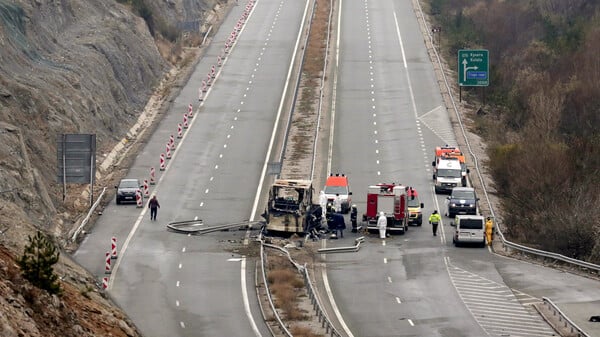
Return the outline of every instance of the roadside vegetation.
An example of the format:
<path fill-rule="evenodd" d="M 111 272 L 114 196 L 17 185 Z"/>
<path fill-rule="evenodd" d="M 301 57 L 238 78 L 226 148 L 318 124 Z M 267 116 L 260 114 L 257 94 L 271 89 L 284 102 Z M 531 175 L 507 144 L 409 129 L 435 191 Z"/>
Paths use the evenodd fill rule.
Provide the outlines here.
<path fill-rule="evenodd" d="M 502 201 L 503 216 L 508 238 L 533 247 L 600 264 L 600 132 L 600 43 L 600 2 L 584 0 L 528 0 L 512 1 L 490 0 L 428 0 L 426 8 L 435 25 L 442 28 L 440 41 L 443 55 L 449 65 L 455 65 L 458 49 L 488 49 L 490 57 L 490 86 L 486 89 L 484 102 L 479 87 L 466 90 L 466 100 L 473 104 L 479 112 L 473 115 L 478 132 L 488 143 L 489 166 Z"/>

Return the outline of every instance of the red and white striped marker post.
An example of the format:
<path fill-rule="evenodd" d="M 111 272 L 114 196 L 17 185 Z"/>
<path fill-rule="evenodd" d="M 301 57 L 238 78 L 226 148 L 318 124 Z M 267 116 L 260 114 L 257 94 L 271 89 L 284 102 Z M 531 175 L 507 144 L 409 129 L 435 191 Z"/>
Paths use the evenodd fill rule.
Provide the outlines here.
<path fill-rule="evenodd" d="M 213 64 L 211 67 L 210 74 L 213 79 L 215 78 L 216 74 L 215 66 Z"/>
<path fill-rule="evenodd" d="M 110 274 L 111 272 L 111 261 L 110 252 L 107 251 L 105 257 L 105 274 Z"/>
<path fill-rule="evenodd" d="M 107 277 L 103 277 L 102 280 L 102 287 L 104 290 L 108 288 L 109 278 Z"/>
<path fill-rule="evenodd" d="M 117 241 L 116 237 L 113 236 L 111 239 L 111 257 L 112 259 L 116 259 L 118 257 L 117 250 Z"/>
<path fill-rule="evenodd" d="M 178 136 L 176 137 L 181 138 L 182 138 L 182 124 L 180 123 L 178 123 Z"/>
<path fill-rule="evenodd" d="M 143 185 L 144 195 L 145 197 L 149 197 L 150 193 L 149 195 L 149 187 L 148 180 L 145 179 Z"/>
<path fill-rule="evenodd" d="M 222 59 L 221 55 L 218 55 L 217 60 L 217 66 L 221 67 L 222 65 Z"/>
<path fill-rule="evenodd" d="M 165 156 L 162 152 L 160 155 L 160 171 L 164 171 L 165 169 Z"/>
<path fill-rule="evenodd" d="M 207 73 L 206 80 L 207 86 L 211 86 L 212 82 L 212 78 L 210 73 Z"/>
<path fill-rule="evenodd" d="M 203 101 L 203 93 L 202 88 L 199 88 L 198 97 L 198 101 L 201 102 Z"/>
<path fill-rule="evenodd" d="M 154 185 L 155 183 L 155 169 L 156 168 L 152 167 L 150 169 L 150 185 Z"/>
<path fill-rule="evenodd" d="M 171 152 L 170 145 L 168 142 L 166 145 L 166 159 L 171 159 L 172 155 L 171 157 Z"/>
<path fill-rule="evenodd" d="M 202 92 L 207 92 L 207 84 L 205 80 L 202 80 L 202 83 L 201 88 Z"/>
<path fill-rule="evenodd" d="M 184 113 L 183 118 L 183 128 L 186 129 L 188 128 L 188 118 L 187 113 Z"/>
<path fill-rule="evenodd" d="M 175 148 L 175 142 L 174 135 L 170 135 L 169 139 L 169 143 L 171 147 L 171 150 L 174 150 Z"/>
<path fill-rule="evenodd" d="M 143 198 L 142 193 L 139 189 L 137 190 L 136 191 L 136 207 L 138 208 L 142 208 L 143 206 Z"/>
<path fill-rule="evenodd" d="M 190 119 L 194 117 L 193 110 L 193 105 L 190 103 L 188 106 L 188 116 Z"/>

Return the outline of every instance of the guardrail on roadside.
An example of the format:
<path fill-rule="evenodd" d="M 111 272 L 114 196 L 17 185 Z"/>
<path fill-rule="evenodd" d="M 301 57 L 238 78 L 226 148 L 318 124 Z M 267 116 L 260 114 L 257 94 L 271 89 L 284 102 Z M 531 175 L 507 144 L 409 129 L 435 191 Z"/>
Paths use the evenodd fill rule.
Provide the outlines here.
<path fill-rule="evenodd" d="M 89 210 L 86 216 L 78 227 L 74 232 L 71 238 L 71 242 L 76 242 L 78 236 L 83 228 L 88 222 L 93 212 L 97 207 L 101 201 L 106 191 L 106 187 L 104 187 L 102 191 L 98 197 L 96 201 Z"/>
<path fill-rule="evenodd" d="M 501 230 L 501 224 L 498 220 L 496 223 L 496 232 L 498 233 L 505 248 L 514 249 L 526 253 L 534 255 L 554 259 L 566 263 L 593 270 L 600 273 L 600 265 L 598 265 L 575 259 L 559 254 L 536 249 L 524 246 L 507 240 Z M 441 71 L 444 83 L 454 111 L 460 126 L 461 132 L 475 166 L 476 172 L 492 217 L 496 219 L 495 213 L 491 203 L 489 197 L 483 177 L 479 168 L 478 159 L 472 149 L 466 133 L 464 125 L 447 78 L 445 72 Z M 433 52 L 435 55 L 439 68 L 444 69 L 443 64 L 433 41 L 433 35 L 426 22 L 421 5 L 419 0 L 416 0 L 418 10 L 423 21 L 423 25 L 431 43 Z"/>
<path fill-rule="evenodd" d="M 360 248 L 361 243 L 365 240 L 364 236 L 362 236 L 355 239 L 355 245 L 353 246 L 338 247 L 326 248 L 322 248 L 318 249 L 318 253 L 324 254 L 327 253 L 336 253 L 353 252 L 357 252 Z"/>
<path fill-rule="evenodd" d="M 337 331 L 332 323 L 329 319 L 319 300 L 310 278 L 306 265 L 303 266 L 294 261 L 287 250 L 278 246 L 265 243 L 261 239 L 261 258 L 262 264 L 263 282 L 265 285 L 267 296 L 275 316 L 282 330 L 287 336 L 292 337 L 291 333 L 287 329 L 284 323 L 281 319 L 276 310 L 268 288 L 268 284 L 264 267 L 266 263 L 264 251 L 264 247 L 267 247 L 279 250 L 287 255 L 289 261 L 302 273 L 308 294 L 312 304 L 322 328 L 324 328 L 327 334 L 332 337 L 342 337 L 342 335 Z"/>
<path fill-rule="evenodd" d="M 238 227 L 239 228 L 243 227 L 247 227 L 252 228 L 252 225 L 261 223 L 261 221 L 250 221 L 246 220 L 241 222 L 217 225 L 206 226 L 201 219 L 196 220 L 190 220 L 174 222 L 171 222 L 166 225 L 167 229 L 179 233 L 199 235 L 213 232 L 218 231 L 222 231 Z"/>
<path fill-rule="evenodd" d="M 569 336 L 584 337 L 592 337 L 580 328 L 566 316 L 562 312 L 549 298 L 543 297 L 543 305 L 547 307 L 551 311 L 553 316 L 558 316 L 559 323 L 563 325 L 561 328 L 569 330 Z"/>

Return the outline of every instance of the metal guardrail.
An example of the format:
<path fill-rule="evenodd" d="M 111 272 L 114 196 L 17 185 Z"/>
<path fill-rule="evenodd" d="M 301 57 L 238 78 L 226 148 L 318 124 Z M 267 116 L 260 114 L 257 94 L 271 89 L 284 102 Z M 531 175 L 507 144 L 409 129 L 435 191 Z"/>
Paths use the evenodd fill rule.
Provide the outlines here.
<path fill-rule="evenodd" d="M 288 337 L 293 337 L 279 316 L 276 310 L 271 297 L 266 277 L 266 273 L 263 267 L 266 263 L 264 251 L 264 247 L 266 247 L 279 250 L 287 255 L 288 259 L 298 270 L 303 276 L 307 291 L 312 304 L 322 328 L 324 328 L 327 334 L 332 337 L 342 337 L 342 335 L 337 331 L 324 310 L 316 295 L 316 292 L 310 278 L 306 265 L 303 266 L 294 261 L 286 249 L 278 246 L 265 243 L 261 239 L 261 255 L 263 279 L 271 307 L 282 330 Z"/>
<path fill-rule="evenodd" d="M 569 336 L 586 337 L 592 337 L 580 328 L 565 315 L 549 298 L 543 297 L 543 305 L 547 307 L 551 311 L 553 316 L 558 316 L 558 322 L 564 326 L 560 327 L 569 330 Z"/>
<path fill-rule="evenodd" d="M 173 222 L 167 224 L 166 226 L 168 230 L 179 233 L 188 234 L 200 235 L 213 232 L 226 230 L 238 227 L 238 228 L 245 227 L 252 227 L 252 225 L 261 223 L 261 221 L 248 221 L 248 220 L 240 222 L 218 225 L 205 226 L 202 220 L 198 219 L 199 220 L 192 220 Z"/>
<path fill-rule="evenodd" d="M 78 236 L 82 230 L 85 225 L 87 224 L 90 219 L 93 212 L 97 207 L 100 203 L 106 191 L 106 187 L 104 187 L 102 191 L 98 197 L 96 201 L 89 210 L 86 216 L 82 221 L 80 225 L 74 232 L 71 238 L 71 242 L 76 242 Z"/>
<path fill-rule="evenodd" d="M 501 224 L 498 220 L 496 223 L 496 231 L 499 235 L 503 245 L 506 247 L 537 256 L 551 258 L 566 263 L 593 270 L 600 273 L 600 265 L 598 265 L 575 259 L 559 254 L 536 249 L 515 243 L 507 240 L 502 232 Z M 463 122 L 449 84 L 445 72 L 441 71 L 444 83 L 450 99 L 461 130 L 462 135 L 468 149 L 470 155 L 474 163 L 476 172 L 492 217 L 497 219 L 488 194 L 484 180 L 479 167 L 478 159 L 473 151 L 467 136 Z M 443 64 L 434 43 L 434 37 L 425 20 L 422 8 L 419 0 L 416 3 L 424 25 L 426 27 L 425 31 L 428 35 L 435 56 L 439 67 L 443 69 Z"/>
<path fill-rule="evenodd" d="M 362 236 L 355 239 L 355 245 L 353 246 L 338 247 L 326 248 L 322 248 L 318 249 L 318 253 L 324 254 L 329 253 L 338 253 L 353 252 L 357 252 L 360 248 L 361 243 L 363 243 L 365 239 L 364 236 Z"/>

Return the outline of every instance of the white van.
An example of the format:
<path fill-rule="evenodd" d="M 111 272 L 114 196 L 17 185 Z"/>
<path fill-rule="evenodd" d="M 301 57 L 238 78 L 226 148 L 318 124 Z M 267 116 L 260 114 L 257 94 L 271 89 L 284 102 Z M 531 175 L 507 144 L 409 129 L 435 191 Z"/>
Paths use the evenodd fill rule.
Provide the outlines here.
<path fill-rule="evenodd" d="M 450 192 L 455 187 L 462 186 L 462 169 L 461 164 L 458 159 L 452 158 L 454 159 L 441 159 L 437 161 L 432 162 L 432 166 L 434 166 L 434 172 L 433 177 L 435 185 L 435 193 L 446 192 Z"/>
<path fill-rule="evenodd" d="M 483 216 L 477 215 L 457 215 L 451 225 L 456 227 L 453 238 L 453 242 L 456 247 L 463 243 L 471 243 L 480 245 L 482 247 L 486 247 L 485 236 L 485 220 Z"/>

